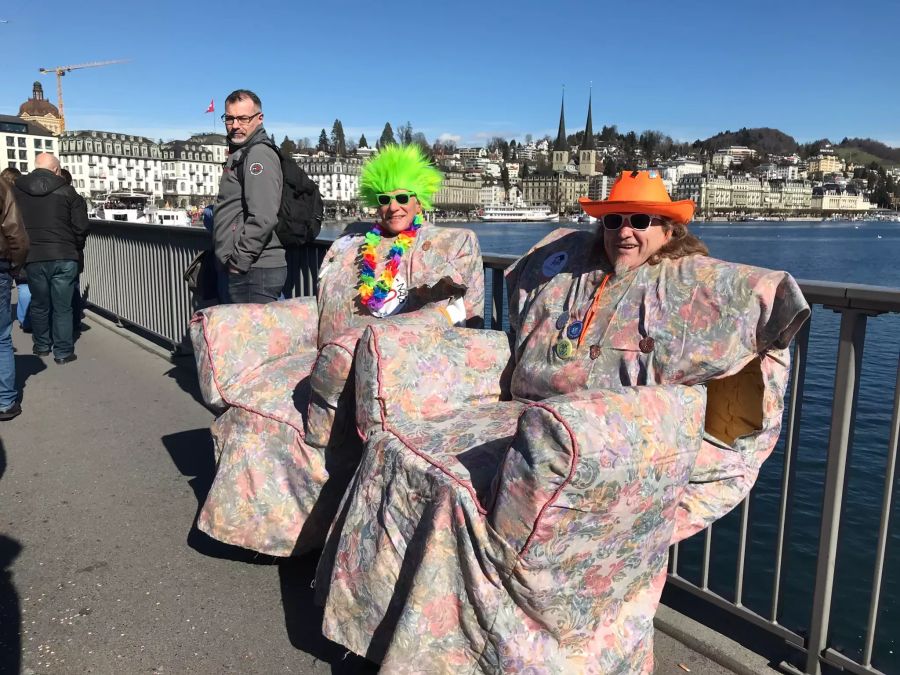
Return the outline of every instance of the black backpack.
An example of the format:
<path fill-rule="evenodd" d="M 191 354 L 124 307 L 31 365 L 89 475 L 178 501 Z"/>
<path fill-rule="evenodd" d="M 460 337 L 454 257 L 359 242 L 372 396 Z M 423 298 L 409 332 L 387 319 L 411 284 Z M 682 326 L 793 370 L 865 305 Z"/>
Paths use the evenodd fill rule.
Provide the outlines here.
<path fill-rule="evenodd" d="M 313 242 L 320 232 L 324 213 L 324 204 L 317 186 L 292 158 L 283 156 L 279 148 L 266 136 L 258 141 L 272 148 L 278 156 L 283 176 L 283 184 L 277 224 L 275 228 L 275 233 L 284 248 L 295 248 Z M 240 166 L 238 174 L 240 182 L 244 184 L 244 161 L 250 146 L 246 147 L 239 162 Z"/>

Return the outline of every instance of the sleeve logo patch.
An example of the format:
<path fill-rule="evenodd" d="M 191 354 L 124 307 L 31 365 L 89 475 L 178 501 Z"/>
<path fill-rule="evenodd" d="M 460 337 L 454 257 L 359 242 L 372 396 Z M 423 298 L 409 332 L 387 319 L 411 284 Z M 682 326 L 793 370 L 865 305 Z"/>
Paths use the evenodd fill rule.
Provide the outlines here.
<path fill-rule="evenodd" d="M 249 173 L 254 176 L 260 175 L 263 171 L 263 165 L 257 162 L 250 165 L 249 169 Z"/>

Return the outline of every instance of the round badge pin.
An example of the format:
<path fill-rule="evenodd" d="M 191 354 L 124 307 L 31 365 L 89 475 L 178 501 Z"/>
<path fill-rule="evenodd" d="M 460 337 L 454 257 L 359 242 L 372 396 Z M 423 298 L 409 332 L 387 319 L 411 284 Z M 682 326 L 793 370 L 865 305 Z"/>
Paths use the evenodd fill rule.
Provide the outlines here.
<path fill-rule="evenodd" d="M 568 253 L 565 251 L 561 251 L 550 255 L 545 259 L 542 265 L 542 272 L 545 277 L 552 278 L 562 271 L 565 267 L 568 260 Z"/>
<path fill-rule="evenodd" d="M 600 344 L 590 345 L 589 355 L 591 360 L 596 360 L 599 356 L 601 352 Z"/>
<path fill-rule="evenodd" d="M 647 336 L 642 338 L 639 342 L 639 348 L 642 353 L 647 354 L 653 351 L 655 344 L 654 338 Z"/>
<path fill-rule="evenodd" d="M 574 350 L 572 342 L 568 338 L 563 337 L 556 343 L 555 350 L 558 357 L 564 360 L 571 358 Z"/>
<path fill-rule="evenodd" d="M 564 312 L 559 315 L 556 321 L 555 325 L 557 330 L 563 330 L 568 322 L 569 316 L 568 312 Z"/>
<path fill-rule="evenodd" d="M 583 321 L 575 321 L 569 324 L 566 330 L 566 336 L 570 339 L 577 339 L 581 335 L 583 328 Z"/>

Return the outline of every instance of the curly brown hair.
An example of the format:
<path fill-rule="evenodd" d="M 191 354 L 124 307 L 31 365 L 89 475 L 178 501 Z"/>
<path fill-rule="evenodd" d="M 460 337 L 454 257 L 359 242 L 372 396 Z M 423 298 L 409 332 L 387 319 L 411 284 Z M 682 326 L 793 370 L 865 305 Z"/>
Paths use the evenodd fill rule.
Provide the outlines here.
<path fill-rule="evenodd" d="M 670 231 L 672 235 L 668 242 L 661 247 L 658 251 L 648 258 L 647 263 L 653 265 L 658 264 L 664 259 L 676 259 L 692 255 L 709 255 L 709 251 L 706 245 L 697 237 L 689 232 L 686 224 L 666 222 L 663 226 L 666 231 Z"/>

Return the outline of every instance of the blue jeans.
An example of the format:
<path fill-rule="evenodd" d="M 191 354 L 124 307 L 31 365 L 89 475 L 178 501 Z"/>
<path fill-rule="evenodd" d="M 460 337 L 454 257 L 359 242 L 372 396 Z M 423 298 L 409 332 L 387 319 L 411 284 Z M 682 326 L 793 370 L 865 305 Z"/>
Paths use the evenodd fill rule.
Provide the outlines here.
<path fill-rule="evenodd" d="M 26 330 L 30 329 L 30 316 L 28 312 L 31 299 L 31 293 L 28 283 L 22 283 L 16 282 L 17 296 L 17 319 L 21 328 Z"/>
<path fill-rule="evenodd" d="M 12 329 L 12 321 L 11 294 L 13 282 L 13 277 L 9 274 L 10 264 L 8 260 L 0 260 L 0 411 L 6 411 L 16 403 L 18 396 L 15 384 L 15 362 L 11 335 Z"/>
<path fill-rule="evenodd" d="M 72 298 L 78 273 L 78 263 L 74 260 L 53 260 L 29 263 L 26 267 L 32 296 L 30 305 L 34 348 L 40 351 L 49 351 L 52 347 L 55 358 L 66 358 L 74 352 Z"/>
<path fill-rule="evenodd" d="M 287 266 L 273 268 L 251 268 L 247 274 L 228 273 L 228 286 L 229 302 L 234 303 L 255 303 L 264 304 L 277 301 L 287 280 Z"/>

